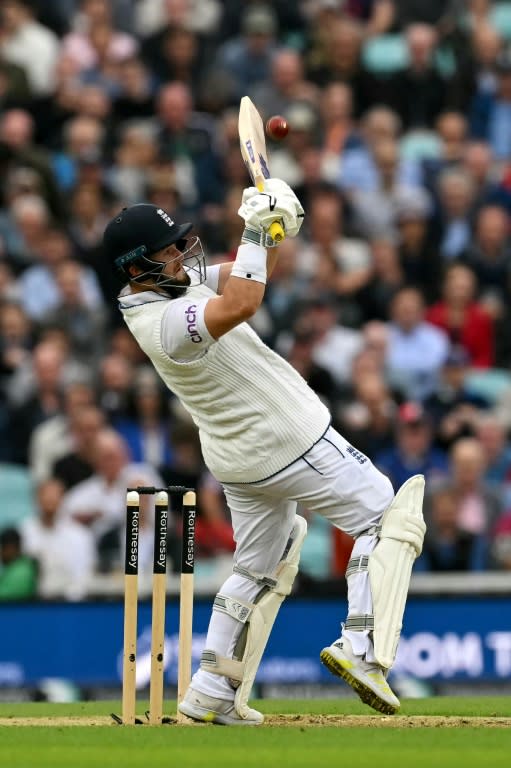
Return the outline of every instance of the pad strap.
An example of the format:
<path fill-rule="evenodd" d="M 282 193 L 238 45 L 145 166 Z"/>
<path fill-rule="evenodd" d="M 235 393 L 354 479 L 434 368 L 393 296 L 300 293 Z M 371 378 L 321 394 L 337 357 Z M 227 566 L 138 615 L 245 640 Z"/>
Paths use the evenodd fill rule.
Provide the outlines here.
<path fill-rule="evenodd" d="M 374 630 L 374 616 L 367 614 L 365 615 L 356 615 L 348 616 L 345 623 L 345 628 L 354 631 Z"/>
<path fill-rule="evenodd" d="M 252 612 L 254 605 L 226 595 L 219 594 L 214 597 L 213 609 L 219 612 L 225 613 L 244 625 L 247 622 Z"/>
<path fill-rule="evenodd" d="M 268 587 L 273 590 L 277 584 L 277 580 L 263 574 L 252 572 L 242 566 L 234 565 L 233 572 L 257 584 L 255 585 Z"/>
<path fill-rule="evenodd" d="M 200 667 L 205 671 L 226 677 L 237 682 L 242 682 L 245 668 L 245 666 L 243 662 L 218 655 L 215 651 L 209 650 L 202 651 Z"/>
<path fill-rule="evenodd" d="M 349 561 L 346 569 L 345 576 L 347 578 L 352 575 L 359 572 L 367 571 L 369 563 L 369 555 L 361 555 L 357 557 L 352 557 Z"/>

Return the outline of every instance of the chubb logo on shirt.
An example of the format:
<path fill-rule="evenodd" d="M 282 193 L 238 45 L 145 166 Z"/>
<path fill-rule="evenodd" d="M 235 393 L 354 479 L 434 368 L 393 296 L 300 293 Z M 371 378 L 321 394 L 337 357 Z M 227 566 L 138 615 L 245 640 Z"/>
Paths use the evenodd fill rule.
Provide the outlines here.
<path fill-rule="evenodd" d="M 185 317 L 187 325 L 187 330 L 193 343 L 198 343 L 202 342 L 202 338 L 198 332 L 196 323 L 197 317 L 197 306 L 194 304 L 188 306 L 185 312 Z"/>
<path fill-rule="evenodd" d="M 166 212 L 160 208 L 161 209 L 157 209 L 157 213 L 168 225 L 170 227 L 174 226 L 174 222 Z"/>

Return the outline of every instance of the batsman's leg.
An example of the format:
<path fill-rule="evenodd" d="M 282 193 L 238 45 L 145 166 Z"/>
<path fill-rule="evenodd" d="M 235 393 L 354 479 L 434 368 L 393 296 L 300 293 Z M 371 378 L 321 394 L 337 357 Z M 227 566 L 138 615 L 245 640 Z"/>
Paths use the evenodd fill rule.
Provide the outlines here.
<path fill-rule="evenodd" d="M 386 714 L 394 714 L 400 707 L 399 701 L 386 682 L 386 675 L 394 662 L 400 635 L 413 562 L 421 552 L 425 529 L 422 513 L 424 478 L 419 475 L 411 478 L 402 486 L 383 515 L 381 525 L 357 538 L 347 570 L 349 605 L 349 614 L 339 639 L 320 653 L 321 660 L 332 673 L 344 679 L 358 694 L 362 700 L 377 710 Z"/>
<path fill-rule="evenodd" d="M 179 708 L 182 713 L 197 720 L 221 724 L 258 725 L 264 721 L 263 715 L 248 706 L 249 695 L 272 627 L 281 604 L 290 591 L 297 572 L 300 554 L 307 528 L 305 519 L 296 515 L 294 502 L 274 502 L 270 508 L 265 500 L 253 501 L 245 500 L 244 512 L 237 514 L 240 498 L 233 500 L 233 494 L 226 492 L 231 508 L 237 548 L 233 575 L 225 582 L 214 600 L 213 612 L 200 668 Z"/>

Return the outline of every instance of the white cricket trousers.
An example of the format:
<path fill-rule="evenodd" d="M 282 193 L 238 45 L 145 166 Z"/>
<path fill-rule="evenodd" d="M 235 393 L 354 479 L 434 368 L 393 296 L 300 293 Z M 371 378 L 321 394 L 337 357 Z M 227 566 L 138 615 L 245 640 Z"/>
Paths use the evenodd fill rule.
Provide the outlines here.
<path fill-rule="evenodd" d="M 352 557 L 372 553 L 378 539 L 374 533 L 364 533 L 379 524 L 383 513 L 395 496 L 391 483 L 372 463 L 369 459 L 354 448 L 334 428 L 329 428 L 323 437 L 306 454 L 278 473 L 265 480 L 249 484 L 224 484 L 225 495 L 230 509 L 236 549 L 233 563 L 250 572 L 271 576 L 282 557 L 293 526 L 298 503 L 328 519 L 332 524 L 355 538 Z M 206 648 L 231 659 L 242 624 L 224 613 L 213 611 L 208 630 Z M 348 582 L 348 615 L 372 614 L 372 602 L 367 570 L 350 575 Z M 195 689 L 219 698 L 234 699 L 234 692 L 226 678 L 199 669 L 191 683 Z M 223 584 L 218 593 L 252 603 L 262 588 L 254 582 L 234 572 Z M 369 661 L 374 660 L 368 631 L 356 632 L 345 630 L 356 654 L 366 654 Z"/>

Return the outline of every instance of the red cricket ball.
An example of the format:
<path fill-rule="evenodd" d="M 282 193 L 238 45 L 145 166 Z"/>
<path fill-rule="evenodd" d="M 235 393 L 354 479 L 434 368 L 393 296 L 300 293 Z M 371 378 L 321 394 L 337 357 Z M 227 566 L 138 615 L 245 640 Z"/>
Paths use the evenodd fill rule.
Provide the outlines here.
<path fill-rule="evenodd" d="M 289 126 L 286 119 L 280 115 L 270 117 L 267 121 L 265 128 L 267 136 L 272 140 L 279 141 L 286 137 L 289 130 Z"/>

